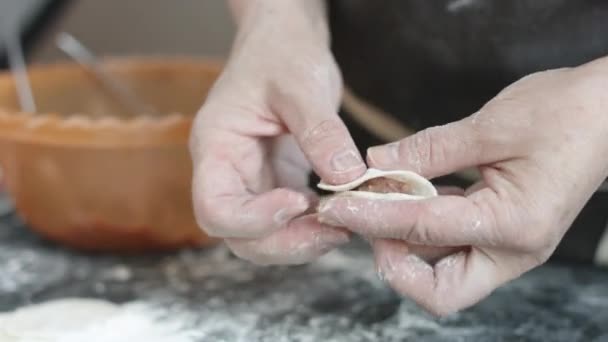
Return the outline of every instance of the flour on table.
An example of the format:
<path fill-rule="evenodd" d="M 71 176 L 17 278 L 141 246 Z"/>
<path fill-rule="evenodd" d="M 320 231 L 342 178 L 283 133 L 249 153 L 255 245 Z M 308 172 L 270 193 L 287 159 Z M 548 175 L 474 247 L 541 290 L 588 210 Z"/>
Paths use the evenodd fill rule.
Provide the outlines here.
<path fill-rule="evenodd" d="M 0 313 L 0 341 L 5 342 L 79 342 L 83 341 L 96 342 L 132 342 L 136 341 L 157 342 L 191 342 L 195 339 L 179 325 L 179 316 L 171 320 L 166 317 L 161 318 L 156 309 L 140 303 L 134 303 L 123 305 L 117 305 L 106 301 L 91 299 L 75 298 L 51 301 L 39 304 L 27 306 L 10 313 Z"/>

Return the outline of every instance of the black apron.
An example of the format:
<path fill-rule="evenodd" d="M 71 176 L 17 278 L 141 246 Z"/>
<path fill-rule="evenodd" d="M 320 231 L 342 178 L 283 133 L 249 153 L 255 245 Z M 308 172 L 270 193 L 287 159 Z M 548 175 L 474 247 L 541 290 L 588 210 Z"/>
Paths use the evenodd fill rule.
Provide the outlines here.
<path fill-rule="evenodd" d="M 417 130 L 454 121 L 472 114 L 505 87 L 524 76 L 537 71 L 578 65 L 608 55 L 608 1 L 603 0 L 328 0 L 333 53 L 342 71 L 345 83 L 355 95 L 388 113 L 407 126 Z M 593 262 L 608 220 L 608 194 L 598 191 L 579 216 L 554 255 L 558 258 L 574 261 Z M 362 151 L 368 147 L 382 142 L 346 114 L 342 115 Z"/>

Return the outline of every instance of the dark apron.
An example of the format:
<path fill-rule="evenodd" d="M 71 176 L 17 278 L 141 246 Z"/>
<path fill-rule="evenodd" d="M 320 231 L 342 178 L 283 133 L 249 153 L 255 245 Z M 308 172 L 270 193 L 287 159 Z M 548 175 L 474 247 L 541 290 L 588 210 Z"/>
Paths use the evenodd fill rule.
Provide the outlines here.
<path fill-rule="evenodd" d="M 392 115 L 408 127 L 417 130 L 454 121 L 472 114 L 507 85 L 532 72 L 581 64 L 608 55 L 608 0 L 328 0 L 333 52 L 342 71 L 346 85 L 360 98 Z M 556 257 L 573 261 L 592 262 L 608 220 L 608 195 L 598 191 L 587 205 L 556 252 Z M 345 114 L 344 118 L 361 150 L 381 142 Z"/>

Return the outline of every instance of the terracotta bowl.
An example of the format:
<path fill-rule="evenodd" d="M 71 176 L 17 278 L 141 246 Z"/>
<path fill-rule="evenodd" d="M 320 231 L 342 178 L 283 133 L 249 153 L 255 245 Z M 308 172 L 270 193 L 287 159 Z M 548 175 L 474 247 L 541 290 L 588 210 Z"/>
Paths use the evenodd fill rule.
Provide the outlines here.
<path fill-rule="evenodd" d="M 153 59 L 131 58 L 104 61 L 104 66 L 111 74 L 124 81 L 142 101 L 153 106 L 160 114 L 132 113 L 104 88 L 90 72 L 75 64 L 60 64 L 33 66 L 29 71 L 38 114 L 20 112 L 14 81 L 9 73 L 0 74 L 0 159 L 5 185 L 13 200 L 17 211 L 29 227 L 50 239 L 83 250 L 128 252 L 173 249 L 190 246 L 200 246 L 212 242 L 197 226 L 193 215 L 191 199 L 191 165 L 187 145 L 193 116 L 202 103 L 221 69 L 220 63 L 205 60 L 181 59 Z"/>

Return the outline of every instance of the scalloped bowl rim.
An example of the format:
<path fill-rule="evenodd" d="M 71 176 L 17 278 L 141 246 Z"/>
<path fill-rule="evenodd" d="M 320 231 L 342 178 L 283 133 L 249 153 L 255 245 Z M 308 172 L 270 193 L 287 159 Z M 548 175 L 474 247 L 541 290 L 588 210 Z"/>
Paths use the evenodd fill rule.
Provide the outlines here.
<path fill-rule="evenodd" d="M 108 148 L 141 147 L 150 147 L 168 145 L 183 145 L 187 144 L 194 116 L 180 113 L 168 113 L 156 118 L 146 114 L 137 114 L 127 118 L 109 116 L 96 118 L 80 113 L 75 113 L 67 115 L 50 112 L 42 113 L 32 113 L 10 110 L 0 105 L 0 140 L 13 142 L 77 147 Z M 209 58 L 155 57 L 114 57 L 102 59 L 103 64 L 120 68 L 125 68 L 132 64 L 140 68 L 167 67 L 173 65 L 177 65 L 181 67 L 190 67 L 203 68 L 219 77 L 223 64 L 219 59 Z M 56 62 L 58 63 L 33 65 L 28 68 L 29 73 L 47 73 L 60 71 L 61 68 L 79 68 L 78 64 L 71 62 Z M 11 82 L 12 74 L 8 71 L 2 71 L 0 75 L 0 82 Z"/>

